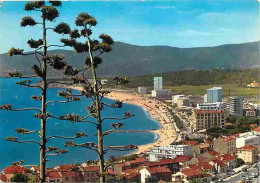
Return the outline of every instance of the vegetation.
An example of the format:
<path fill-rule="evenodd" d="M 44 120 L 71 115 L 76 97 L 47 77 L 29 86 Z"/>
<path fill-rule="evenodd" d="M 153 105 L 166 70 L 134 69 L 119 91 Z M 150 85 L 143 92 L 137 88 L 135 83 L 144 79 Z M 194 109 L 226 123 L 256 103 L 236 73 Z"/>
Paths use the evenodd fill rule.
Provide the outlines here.
<path fill-rule="evenodd" d="M 102 113 L 105 107 L 116 108 L 121 108 L 123 104 L 122 101 L 117 101 L 113 104 L 104 103 L 103 98 L 110 92 L 103 89 L 101 82 L 98 80 L 96 72 L 97 67 L 102 63 L 101 55 L 112 51 L 112 46 L 114 43 L 113 39 L 108 35 L 104 34 L 99 34 L 99 40 L 92 38 L 92 28 L 97 25 L 97 20 L 92 16 L 87 13 L 80 13 L 77 17 L 75 21 L 76 26 L 81 29 L 74 29 L 70 34 L 70 38 L 62 38 L 61 41 L 65 46 L 73 47 L 77 53 L 88 53 L 82 59 L 81 57 L 83 67 L 79 69 L 73 68 L 72 66 L 68 67 L 65 71 L 68 75 L 72 76 L 72 84 L 80 84 L 84 87 L 81 93 L 84 97 L 91 99 L 92 102 L 90 106 L 87 106 L 88 116 L 82 116 L 76 115 L 64 116 L 64 120 L 69 120 L 75 122 L 93 124 L 97 130 L 96 137 L 97 135 L 97 143 L 93 142 L 77 143 L 71 140 L 66 142 L 64 146 L 71 147 L 81 147 L 89 149 L 96 152 L 98 155 L 100 183 L 105 182 L 106 173 L 105 172 L 110 165 L 109 163 L 105 167 L 104 156 L 108 151 L 118 150 L 119 151 L 126 151 L 138 148 L 134 145 L 119 146 L 115 145 L 109 146 L 103 144 L 104 138 L 111 133 L 125 125 L 121 122 L 111 123 L 111 129 L 103 131 L 103 123 L 112 120 L 123 120 L 133 117 L 131 113 L 126 112 L 120 117 L 109 117 L 111 116 L 102 117 Z M 119 77 L 115 77 L 114 80 L 116 85 L 129 83 L 127 79 Z M 93 79 L 93 83 L 89 82 L 89 78 L 85 77 L 87 72 L 91 73 L 91 78 Z M 73 97 L 75 95 L 66 93 L 65 96 Z M 84 42 L 79 42 L 79 41 L 87 40 Z"/>
<path fill-rule="evenodd" d="M 185 85 L 169 87 L 165 87 L 173 89 L 174 93 L 178 94 L 195 95 L 202 95 L 206 94 L 206 90 L 215 86 L 221 86 L 223 90 L 223 96 L 243 96 L 258 95 L 259 93 L 259 89 L 257 88 L 250 88 L 242 87 L 237 84 L 226 84 L 216 85 L 213 84 L 209 85 L 203 85 L 199 86 Z"/>
<path fill-rule="evenodd" d="M 13 173 L 15 174 L 11 177 L 10 181 L 13 182 L 27 182 L 29 180 L 27 176 L 21 173 Z"/>
<path fill-rule="evenodd" d="M 114 51 L 102 57 L 106 63 L 100 66 L 97 70 L 103 76 L 109 76 L 124 75 L 129 77 L 154 73 L 160 73 L 190 69 L 201 70 L 206 70 L 216 68 L 220 66 L 220 68 L 224 67 L 225 69 L 246 68 L 259 65 L 259 42 L 225 45 L 208 48 L 207 47 L 201 48 L 177 48 L 166 46 L 139 46 L 118 42 L 116 42 L 113 47 Z M 8 70 L 18 69 L 23 70 L 29 74 L 32 60 L 29 56 L 22 65 L 19 59 L 10 59 L 4 54 L 0 56 L 1 64 L 0 73 L 4 73 Z M 81 58 L 87 54 L 74 54 L 73 51 L 65 50 L 54 50 L 55 53 L 64 55 L 67 58 L 72 58 L 68 63 L 80 68 L 82 65 Z M 53 72 L 52 75 L 56 77 L 61 77 L 57 73 Z M 18 65 L 14 65 L 10 63 L 20 64 Z M 178 77 L 176 80 L 182 79 Z M 151 83 L 150 79 L 148 83 Z"/>
<path fill-rule="evenodd" d="M 240 116 L 238 117 L 230 115 L 230 117 L 229 115 L 226 119 L 227 123 L 231 123 L 235 126 L 234 127 L 239 128 L 248 127 L 246 128 L 250 127 L 251 124 L 258 124 L 260 123 L 260 119 L 256 117 L 253 118 L 253 117 Z"/>
<path fill-rule="evenodd" d="M 237 167 L 239 167 L 245 164 L 244 160 L 240 158 L 237 158 Z"/>
<path fill-rule="evenodd" d="M 223 87 L 224 91 L 224 95 L 228 95 L 230 90 L 231 95 L 246 94 L 244 95 L 256 94 L 259 92 L 257 88 L 245 88 L 246 85 L 254 81 L 259 81 L 259 75 L 260 73 L 258 69 L 231 70 L 212 69 L 214 70 L 206 70 L 202 71 L 198 70 L 191 70 L 179 71 L 164 73 L 152 74 L 130 78 L 129 86 L 132 87 L 144 86 L 151 87 L 153 86 L 153 77 L 158 75 L 163 77 L 163 82 L 164 86 L 169 86 L 166 88 L 170 88 L 174 90 L 174 93 L 180 93 L 196 95 L 201 95 L 205 94 L 205 90 L 211 86 L 208 85 L 219 85 Z"/>
<path fill-rule="evenodd" d="M 27 43 L 33 51 L 25 54 L 23 49 L 15 48 L 11 48 L 8 53 L 9 56 L 19 55 L 26 56 L 34 56 L 35 63 L 32 68 L 34 75 L 28 76 L 23 76 L 21 72 L 15 71 L 8 74 L 9 77 L 30 78 L 29 80 L 20 81 L 15 84 L 24 86 L 28 88 L 36 88 L 40 89 L 40 95 L 36 96 L 31 96 L 31 99 L 42 103 L 40 108 L 33 107 L 18 109 L 14 109 L 11 104 L 7 104 L 0 106 L 0 110 L 13 111 L 35 111 L 34 117 L 39 119 L 40 124 L 38 129 L 31 130 L 20 128 L 14 130 L 19 134 L 26 135 L 34 133 L 39 133 L 40 140 L 37 139 L 21 141 L 16 137 L 7 137 L 5 140 L 16 143 L 32 143 L 38 145 L 40 152 L 40 169 L 39 176 L 37 172 L 32 172 L 32 174 L 36 175 L 41 182 L 46 182 L 46 164 L 49 156 L 55 156 L 69 152 L 68 150 L 50 146 L 47 148 L 47 143 L 54 139 L 74 139 L 86 136 L 86 133 L 76 133 L 74 137 L 69 137 L 53 135 L 48 137 L 46 135 L 47 121 L 54 118 L 60 120 L 70 120 L 75 121 L 79 119 L 79 116 L 72 114 L 68 114 L 60 117 L 54 116 L 48 111 L 48 105 L 55 103 L 64 103 L 75 102 L 81 99 L 72 94 L 72 90 L 64 90 L 58 92 L 58 95 L 66 100 L 60 101 L 52 100 L 47 102 L 47 90 L 53 82 L 47 82 L 47 78 L 48 74 L 47 70 L 51 69 L 57 73 L 63 70 L 62 74 L 70 77 L 75 70 L 73 70 L 72 66 L 63 61 L 64 60 L 64 56 L 56 54 L 50 54 L 48 51 L 49 48 L 58 47 L 64 47 L 61 45 L 47 45 L 47 31 L 53 31 L 60 34 L 74 34 L 66 23 L 61 23 L 54 27 L 50 27 L 49 22 L 53 22 L 59 15 L 57 8 L 62 5 L 61 1 L 51 1 L 47 2 L 43 1 L 35 1 L 33 2 L 26 2 L 24 9 L 26 11 L 33 11 L 38 14 L 37 21 L 33 18 L 29 16 L 23 17 L 20 26 L 24 27 L 29 26 L 40 26 L 39 30 L 42 30 L 42 38 L 37 40 L 29 39 Z M 21 160 L 12 164 L 16 165 L 20 165 L 24 162 Z M 40 78 L 40 81 L 36 84 L 32 78 Z M 23 65 L 25 63 L 19 63 Z"/>
<path fill-rule="evenodd" d="M 250 128 L 246 127 L 242 128 L 234 127 L 228 127 L 224 128 L 216 127 L 209 127 L 211 128 L 207 129 L 207 133 L 209 136 L 210 138 L 210 136 L 214 138 L 214 137 L 217 138 L 222 135 L 232 135 L 238 133 L 242 133 L 246 132 L 250 130 Z"/>
<path fill-rule="evenodd" d="M 177 115 L 173 115 L 174 122 L 175 122 L 177 127 L 180 129 L 184 128 L 183 127 L 183 125 L 180 119 Z"/>

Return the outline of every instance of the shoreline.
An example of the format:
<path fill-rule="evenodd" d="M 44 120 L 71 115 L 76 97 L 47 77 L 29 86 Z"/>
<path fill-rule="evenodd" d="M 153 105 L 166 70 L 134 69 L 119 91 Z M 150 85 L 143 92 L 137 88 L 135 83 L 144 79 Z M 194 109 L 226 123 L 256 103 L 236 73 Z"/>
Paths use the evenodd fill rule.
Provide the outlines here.
<path fill-rule="evenodd" d="M 120 90 L 112 90 L 106 97 L 110 99 L 123 101 L 121 102 L 139 106 L 140 107 L 148 113 L 149 117 L 160 125 L 159 129 L 150 132 L 158 135 L 158 137 L 154 142 L 138 146 L 138 149 L 131 153 L 129 154 L 139 154 L 144 153 L 149 151 L 149 149 L 155 146 L 165 146 L 169 145 L 180 136 L 177 135 L 175 124 L 171 123 L 170 122 L 170 121 L 164 112 L 167 106 L 159 101 L 155 99 L 149 99 L 147 94 L 146 96 L 138 94 L 124 90 L 118 91 Z M 77 90 L 82 90 L 82 87 L 78 86 L 70 86 L 69 88 Z"/>
<path fill-rule="evenodd" d="M 151 148 L 158 145 L 162 146 L 166 146 L 171 144 L 177 136 L 175 129 L 173 124 L 171 124 L 169 119 L 168 118 L 164 113 L 164 109 L 162 108 L 166 108 L 166 104 L 164 104 L 160 102 L 160 106 L 156 107 L 157 106 L 159 101 L 158 101 L 154 99 L 149 99 L 148 96 L 140 95 L 138 94 L 128 93 L 124 91 L 111 91 L 113 92 L 109 93 L 107 97 L 111 99 L 124 101 L 122 102 L 126 103 L 136 105 L 141 107 L 148 113 L 150 118 L 154 121 L 158 123 L 159 123 L 160 127 L 156 130 L 151 132 L 151 133 L 155 133 L 158 135 L 158 139 L 151 143 L 138 146 L 137 150 L 131 153 L 132 154 L 139 154 L 147 152 Z"/>

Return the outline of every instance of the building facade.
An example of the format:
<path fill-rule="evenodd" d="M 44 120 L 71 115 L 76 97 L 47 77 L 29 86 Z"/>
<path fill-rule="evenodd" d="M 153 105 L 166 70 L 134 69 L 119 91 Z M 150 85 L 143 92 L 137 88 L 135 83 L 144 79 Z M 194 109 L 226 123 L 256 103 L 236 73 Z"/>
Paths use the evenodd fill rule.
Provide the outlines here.
<path fill-rule="evenodd" d="M 259 158 L 258 157 L 259 147 L 260 146 L 256 147 L 250 145 L 246 145 L 246 146 L 241 147 L 237 149 L 237 157 L 243 160 L 247 164 L 251 164 L 257 162 L 258 162 Z"/>
<path fill-rule="evenodd" d="M 150 160 L 148 161 L 155 161 L 166 158 L 174 158 L 178 156 L 179 155 L 183 155 L 192 156 L 193 154 L 193 152 L 191 146 L 185 145 L 171 145 L 167 146 L 160 146 L 152 148 L 150 150 L 148 159 Z"/>
<path fill-rule="evenodd" d="M 177 108 L 188 107 L 189 105 L 189 98 L 185 97 L 179 97 L 177 100 Z"/>
<path fill-rule="evenodd" d="M 163 78 L 161 77 L 154 77 L 154 90 L 162 90 L 163 88 Z"/>
<path fill-rule="evenodd" d="M 260 141 L 260 135 L 257 134 L 252 131 L 253 132 L 248 132 L 240 134 L 238 138 L 236 138 L 236 147 L 239 148 L 240 148 L 247 145 L 259 145 Z"/>
<path fill-rule="evenodd" d="M 209 103 L 222 102 L 222 88 L 220 87 L 212 87 L 214 88 L 207 89 L 207 103 Z"/>
<path fill-rule="evenodd" d="M 146 87 L 141 87 L 143 86 L 139 87 L 138 88 L 138 93 L 141 94 L 146 94 L 147 92 L 147 91 Z"/>
<path fill-rule="evenodd" d="M 158 98 L 161 99 L 171 99 L 173 94 L 173 91 L 170 89 L 163 89 L 161 90 L 152 90 L 152 97 Z"/>
<path fill-rule="evenodd" d="M 191 118 L 191 122 L 190 124 L 193 131 L 198 130 L 207 129 L 211 127 L 221 127 L 221 128 L 225 127 L 225 118 L 226 114 L 225 110 L 217 111 L 219 110 L 201 110 L 195 109 L 192 117 Z"/>
<path fill-rule="evenodd" d="M 229 97 L 228 100 L 228 107 L 227 105 L 229 113 L 230 114 L 236 116 L 243 116 L 243 98 L 241 97 L 235 96 L 231 96 L 233 97 Z"/>
<path fill-rule="evenodd" d="M 202 110 L 217 111 L 226 110 L 227 108 L 227 104 L 224 102 L 217 102 L 213 103 L 205 103 L 197 104 L 197 109 Z"/>
<path fill-rule="evenodd" d="M 213 141 L 213 150 L 219 153 L 220 154 L 235 154 L 236 152 L 236 139 L 233 137 L 228 137 L 222 136 L 224 137 L 219 137 L 219 138 Z"/>

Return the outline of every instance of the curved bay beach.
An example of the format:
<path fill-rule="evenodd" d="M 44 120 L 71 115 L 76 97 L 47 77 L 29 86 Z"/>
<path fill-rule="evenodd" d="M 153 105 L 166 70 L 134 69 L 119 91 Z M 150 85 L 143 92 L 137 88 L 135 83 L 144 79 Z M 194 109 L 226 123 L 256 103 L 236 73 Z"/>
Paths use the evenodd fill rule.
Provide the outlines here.
<path fill-rule="evenodd" d="M 122 102 L 140 106 L 144 108 L 149 114 L 151 118 L 155 120 L 156 122 L 160 123 L 161 127 L 157 130 L 150 131 L 159 135 L 159 138 L 155 142 L 139 146 L 138 145 L 138 150 L 137 150 L 133 153 L 138 154 L 143 153 L 149 151 L 149 149 L 155 146 L 165 146 L 169 145 L 177 139 L 178 141 L 180 137 L 181 136 L 178 136 L 176 131 L 175 129 L 177 128 L 174 123 L 170 123 L 170 121 L 166 114 L 165 114 L 167 106 L 163 103 L 155 99 L 151 99 L 147 96 L 145 95 L 141 95 L 137 94 L 132 91 L 128 90 L 111 90 L 111 91 L 106 97 L 111 99 L 118 100 L 122 101 Z M 79 87 L 68 87 L 77 90 L 82 90 L 82 87 L 78 86 Z"/>

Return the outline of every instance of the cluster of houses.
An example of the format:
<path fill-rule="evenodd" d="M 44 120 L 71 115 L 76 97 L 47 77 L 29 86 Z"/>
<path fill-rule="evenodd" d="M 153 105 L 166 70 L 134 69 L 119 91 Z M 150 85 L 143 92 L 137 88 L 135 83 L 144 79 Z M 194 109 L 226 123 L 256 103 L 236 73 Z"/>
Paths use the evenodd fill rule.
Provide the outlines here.
<path fill-rule="evenodd" d="M 162 146 L 153 148 L 146 154 L 141 155 L 133 160 L 129 161 L 119 161 L 113 163 L 106 171 L 107 180 L 111 180 L 111 182 L 120 179 L 126 182 L 139 182 L 144 183 L 154 180 L 168 182 L 189 182 L 196 181 L 210 182 L 219 175 L 227 173 L 237 167 L 237 158 L 243 159 L 246 164 L 252 164 L 259 161 L 259 147 L 260 127 L 258 127 L 249 132 L 241 134 L 236 134 L 233 136 L 223 136 L 211 141 L 206 140 L 202 143 L 197 141 L 187 140 L 178 145 Z M 59 165 L 51 169 L 47 169 L 47 182 L 98 182 L 99 178 L 99 167 L 96 165 L 89 165 L 84 163 L 77 166 L 73 165 Z M 0 177 L 0 182 L 10 182 L 10 178 L 16 173 L 21 173 L 26 175 L 29 177 L 39 173 L 39 167 L 30 167 L 30 169 L 25 167 L 12 165 L 2 170 Z"/>

